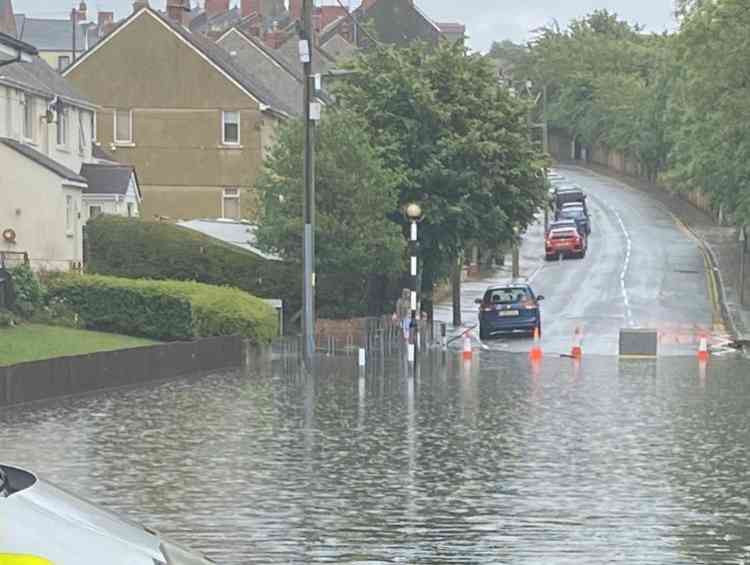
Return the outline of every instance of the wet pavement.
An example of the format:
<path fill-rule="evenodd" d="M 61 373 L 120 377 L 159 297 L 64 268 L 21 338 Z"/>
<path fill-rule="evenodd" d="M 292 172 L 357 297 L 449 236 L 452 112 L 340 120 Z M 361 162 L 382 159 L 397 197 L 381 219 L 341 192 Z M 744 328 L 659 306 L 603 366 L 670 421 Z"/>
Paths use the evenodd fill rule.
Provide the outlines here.
<path fill-rule="evenodd" d="M 521 273 L 531 283 L 536 293 L 547 297 L 542 304 L 542 347 L 546 354 L 558 355 L 570 352 L 577 327 L 583 333 L 583 350 L 590 355 L 617 355 L 620 328 L 646 328 L 659 330 L 660 355 L 688 355 L 696 353 L 701 337 L 706 336 L 718 348 L 728 340 L 720 315 L 711 293 L 704 255 L 697 240 L 679 224 L 666 208 L 642 192 L 630 188 L 618 181 L 583 169 L 563 168 L 558 170 L 568 180 L 581 186 L 587 194 L 593 226 L 586 258 L 549 262 L 544 261 L 544 236 L 542 223 L 532 226 L 525 235 L 521 250 Z M 509 281 L 507 268 L 480 281 L 465 283 L 462 295 L 462 308 L 465 327 L 477 324 L 477 307 L 473 300 L 482 296 L 486 287 Z M 486 345 L 493 349 L 520 352 L 529 351 L 530 339 L 511 338 L 487 341 Z M 436 319 L 451 321 L 451 305 L 447 302 L 436 307 Z"/>
<path fill-rule="evenodd" d="M 712 359 L 702 370 L 693 356 L 646 361 L 621 361 L 613 357 L 586 356 L 580 364 L 552 356 L 533 366 L 527 356 L 482 351 L 472 364 L 463 363 L 454 353 L 424 357 L 418 377 L 408 375 L 399 360 L 382 359 L 384 369 L 358 374 L 353 357 L 328 359 L 319 377 L 308 380 L 278 361 L 272 371 L 260 376 L 234 372 L 0 411 L 2 461 L 30 467 L 64 487 L 126 513 L 227 564 L 280 563 L 538 564 L 735 564 L 750 561 L 750 419 L 750 364 L 741 358 Z"/>

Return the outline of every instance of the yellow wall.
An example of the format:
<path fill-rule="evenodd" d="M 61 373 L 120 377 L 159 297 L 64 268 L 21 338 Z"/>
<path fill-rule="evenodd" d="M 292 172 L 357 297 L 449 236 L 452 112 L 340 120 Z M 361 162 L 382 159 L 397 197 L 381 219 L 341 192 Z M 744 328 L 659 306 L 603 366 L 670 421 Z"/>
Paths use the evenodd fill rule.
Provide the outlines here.
<path fill-rule="evenodd" d="M 207 61 L 150 12 L 144 9 L 131 23 L 114 34 L 66 75 L 84 94 L 102 107 L 97 116 L 97 139 L 105 150 L 112 151 L 118 160 L 135 166 L 144 194 L 143 217 L 159 215 L 183 219 L 217 217 L 221 211 L 222 188 L 242 188 L 243 216 L 255 216 L 252 188 L 260 170 L 263 155 L 261 131 L 269 128 L 276 120 L 261 112 L 258 103 Z M 222 146 L 221 110 L 241 112 L 241 145 L 237 147 Z M 114 145 L 114 108 L 133 110 L 133 144 Z"/>

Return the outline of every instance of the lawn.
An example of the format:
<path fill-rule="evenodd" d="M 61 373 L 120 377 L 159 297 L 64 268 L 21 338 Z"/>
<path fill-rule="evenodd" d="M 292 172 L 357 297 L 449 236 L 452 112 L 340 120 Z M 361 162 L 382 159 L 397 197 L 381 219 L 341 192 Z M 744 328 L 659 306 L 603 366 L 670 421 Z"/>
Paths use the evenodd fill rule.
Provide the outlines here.
<path fill-rule="evenodd" d="M 0 366 L 64 356 L 70 356 L 105 351 L 152 345 L 157 342 L 148 340 L 107 333 L 96 332 L 33 324 L 24 324 L 12 328 L 0 329 Z"/>

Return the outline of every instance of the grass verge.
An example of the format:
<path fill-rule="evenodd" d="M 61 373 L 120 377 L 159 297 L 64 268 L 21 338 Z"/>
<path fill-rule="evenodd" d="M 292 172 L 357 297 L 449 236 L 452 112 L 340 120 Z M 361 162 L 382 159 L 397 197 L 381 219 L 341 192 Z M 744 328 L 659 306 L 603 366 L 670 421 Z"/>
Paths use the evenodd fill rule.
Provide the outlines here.
<path fill-rule="evenodd" d="M 81 355 L 91 353 L 138 347 L 158 343 L 150 340 L 135 338 L 113 334 L 34 324 L 24 324 L 12 328 L 0 329 L 0 367 L 19 363 L 53 358 L 57 357 Z"/>

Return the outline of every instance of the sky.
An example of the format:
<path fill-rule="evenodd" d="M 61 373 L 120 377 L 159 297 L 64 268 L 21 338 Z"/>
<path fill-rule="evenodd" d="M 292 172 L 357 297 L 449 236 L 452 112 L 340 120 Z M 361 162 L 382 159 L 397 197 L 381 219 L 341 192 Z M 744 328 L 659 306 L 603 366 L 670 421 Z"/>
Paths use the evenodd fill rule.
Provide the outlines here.
<path fill-rule="evenodd" d="M 485 52 L 494 40 L 510 39 L 517 42 L 524 42 L 529 39 L 532 30 L 556 20 L 562 25 L 574 18 L 580 18 L 596 9 L 605 8 L 630 21 L 645 25 L 648 31 L 660 32 L 674 29 L 676 24 L 673 14 L 673 0 L 450 0 L 417 0 L 417 5 L 435 21 L 460 21 L 466 24 L 470 47 Z M 74 4 L 73 0 L 12 0 L 15 12 L 38 17 L 65 18 Z M 118 18 L 126 16 L 131 10 L 132 0 L 88 0 L 89 10 L 114 10 Z M 163 8 L 165 0 L 151 0 L 151 6 Z M 324 0 L 324 2 L 333 4 L 334 0 Z"/>

